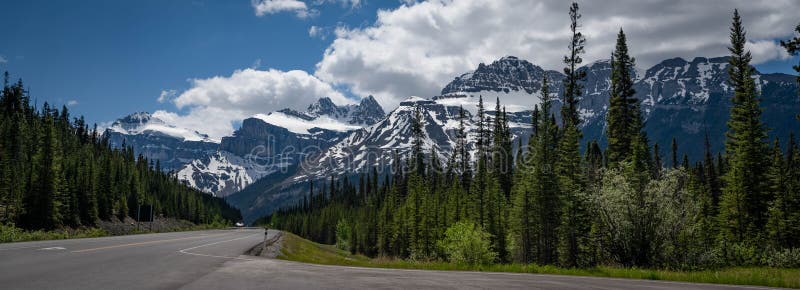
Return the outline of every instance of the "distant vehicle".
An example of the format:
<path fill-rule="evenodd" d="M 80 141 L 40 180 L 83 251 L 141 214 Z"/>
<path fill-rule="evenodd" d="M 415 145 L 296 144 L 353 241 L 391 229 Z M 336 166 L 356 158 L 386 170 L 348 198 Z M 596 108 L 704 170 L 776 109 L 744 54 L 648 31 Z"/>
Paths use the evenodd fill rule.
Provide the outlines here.
<path fill-rule="evenodd" d="M 241 222 L 237 222 L 235 225 L 238 227 L 244 227 L 244 224 Z"/>

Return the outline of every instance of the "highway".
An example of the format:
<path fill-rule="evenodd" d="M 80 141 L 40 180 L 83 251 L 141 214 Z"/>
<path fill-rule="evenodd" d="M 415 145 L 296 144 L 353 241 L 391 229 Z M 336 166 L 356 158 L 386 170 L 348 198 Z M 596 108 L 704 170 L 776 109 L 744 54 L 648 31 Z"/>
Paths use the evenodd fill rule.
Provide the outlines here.
<path fill-rule="evenodd" d="M 527 274 L 384 269 L 315 265 L 243 255 L 249 249 L 264 240 L 264 231 L 259 229 L 234 229 L 135 235 L 97 238 L 0 244 L 0 288 L 7 289 L 400 289 L 768 289 L 757 287 L 683 283 L 675 282 Z M 272 237 L 278 232 L 270 231 Z"/>

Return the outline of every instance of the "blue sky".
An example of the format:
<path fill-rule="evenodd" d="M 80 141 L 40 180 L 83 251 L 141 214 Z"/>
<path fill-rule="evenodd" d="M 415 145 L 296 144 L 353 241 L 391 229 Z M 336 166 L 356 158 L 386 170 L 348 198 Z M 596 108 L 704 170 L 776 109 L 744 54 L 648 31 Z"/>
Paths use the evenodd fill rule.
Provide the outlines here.
<path fill-rule="evenodd" d="M 499 1 L 466 0 L 417 3 L 413 1 L 295 0 L 241 0 L 49 1 L 0 1 L 0 58 L 0 70 L 9 70 L 15 79 L 21 77 L 39 103 L 46 101 L 59 106 L 71 102 L 72 113 L 85 115 L 90 122 L 107 122 L 136 111 L 160 111 L 173 121 L 200 128 L 214 120 L 225 125 L 211 130 L 217 135 L 228 134 L 240 119 L 255 112 L 268 112 L 282 106 L 301 107 L 320 96 L 341 95 L 354 100 L 372 93 L 387 109 L 409 95 L 431 96 L 452 78 L 475 67 L 479 62 L 489 62 L 503 55 L 517 55 L 549 69 L 559 69 L 566 42 L 566 2 L 551 0 L 537 2 L 517 0 Z M 738 6 L 743 13 L 760 71 L 792 73 L 791 65 L 799 60 L 782 54 L 774 42 L 791 34 L 799 1 L 731 1 L 730 10 L 703 3 L 689 11 L 676 9 L 669 0 L 623 3 L 607 9 L 589 1 L 583 10 L 588 38 L 586 61 L 607 56 L 617 27 L 625 26 L 635 56 L 643 69 L 667 57 L 724 56 L 731 9 Z M 258 14 L 258 4 L 303 4 L 303 10 L 282 8 Z M 257 82 L 258 89 L 243 91 L 230 86 L 246 84 Z M 657 34 L 665 46 L 648 49 Z M 175 92 L 164 102 L 156 101 L 164 90 Z M 314 36 L 308 32 L 314 26 L 323 32 Z M 209 102 L 207 98 L 222 98 L 226 102 Z M 270 99 L 266 103 L 247 98 Z M 279 92 L 301 96 L 278 96 Z M 291 90 L 281 90 L 288 82 Z M 249 75 L 239 72 L 252 68 Z"/>
<path fill-rule="evenodd" d="M 173 104 L 156 102 L 161 91 L 167 89 L 182 90 L 189 87 L 188 79 L 230 74 L 234 70 L 258 65 L 283 70 L 301 69 L 312 72 L 331 38 L 309 37 L 310 26 L 331 27 L 343 24 L 357 26 L 373 22 L 380 3 L 396 6 L 396 2 L 372 1 L 354 9 L 341 4 L 321 5 L 319 16 L 300 20 L 291 13 L 280 13 L 263 17 L 256 16 L 249 0 L 225 1 L 182 0 L 158 1 L 35 1 L 4 1 L 0 6 L 0 33 L 6 41 L 0 42 L 0 53 L 8 62 L 0 65 L 0 69 L 10 71 L 15 79 L 21 77 L 38 101 L 60 105 L 72 100 L 79 102 L 70 109 L 94 122 L 108 121 L 135 111 L 153 111 L 157 109 L 174 109 Z"/>

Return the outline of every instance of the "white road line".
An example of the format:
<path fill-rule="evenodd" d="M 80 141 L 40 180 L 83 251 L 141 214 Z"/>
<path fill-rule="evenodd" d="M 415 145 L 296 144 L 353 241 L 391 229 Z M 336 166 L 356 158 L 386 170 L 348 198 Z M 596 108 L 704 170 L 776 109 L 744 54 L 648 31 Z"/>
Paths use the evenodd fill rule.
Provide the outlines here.
<path fill-rule="evenodd" d="M 259 234 L 255 234 L 237 238 L 228 240 L 221 241 L 205 244 L 184 249 L 178 251 L 179 253 L 197 256 L 211 257 L 218 258 L 233 259 L 251 261 L 257 260 L 255 259 L 243 258 L 239 257 L 227 256 L 223 256 L 204 254 L 188 252 L 190 250 L 222 243 L 234 241 L 252 237 L 252 236 L 261 235 L 260 232 Z"/>

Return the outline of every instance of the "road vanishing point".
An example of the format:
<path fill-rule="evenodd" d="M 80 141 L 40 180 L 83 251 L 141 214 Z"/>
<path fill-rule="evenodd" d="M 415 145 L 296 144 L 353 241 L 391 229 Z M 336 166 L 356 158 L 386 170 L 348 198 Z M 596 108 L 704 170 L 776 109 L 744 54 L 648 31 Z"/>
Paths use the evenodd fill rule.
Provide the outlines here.
<path fill-rule="evenodd" d="M 279 233 L 271 230 L 266 237 L 263 229 L 232 229 L 132 235 L 109 237 L 0 244 L 0 288 L 5 289 L 555 289 L 775 289 L 765 287 L 701 284 L 677 282 L 553 275 L 477 272 L 386 269 L 316 265 L 244 255 L 250 248 Z"/>

